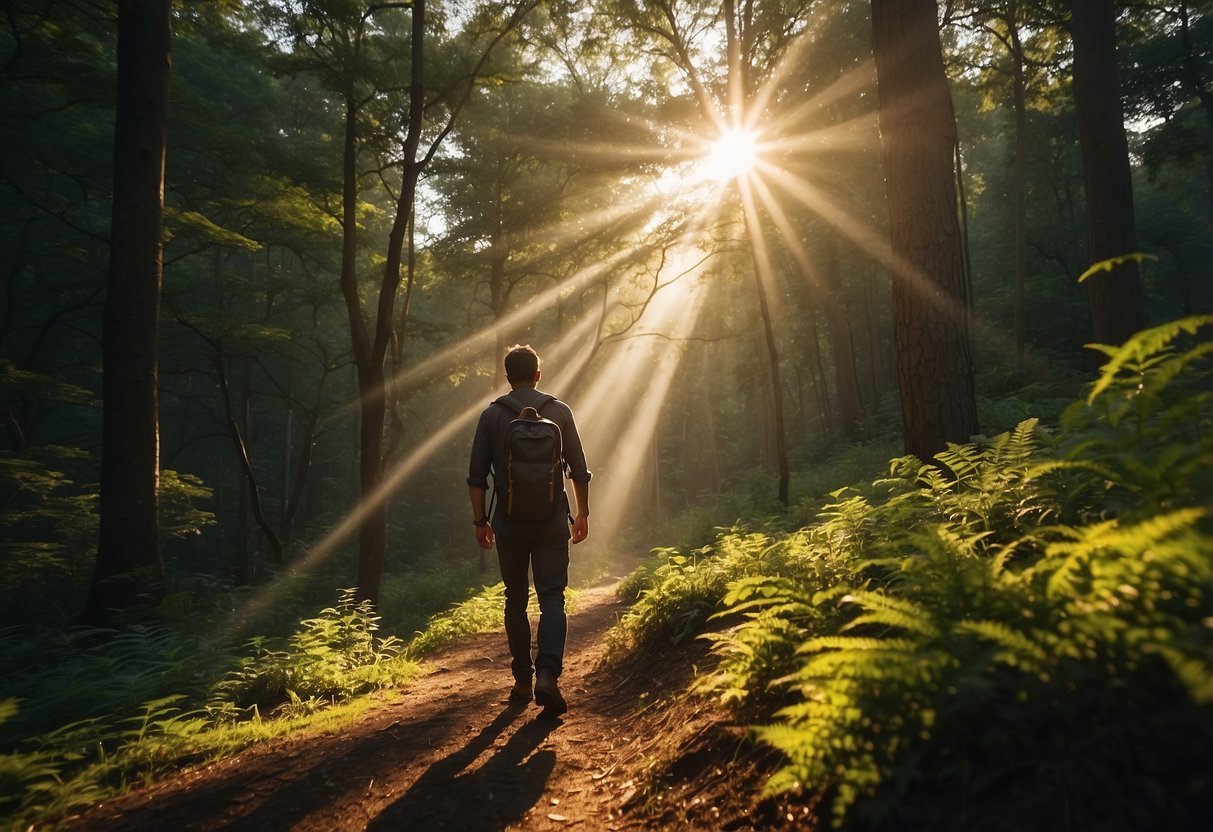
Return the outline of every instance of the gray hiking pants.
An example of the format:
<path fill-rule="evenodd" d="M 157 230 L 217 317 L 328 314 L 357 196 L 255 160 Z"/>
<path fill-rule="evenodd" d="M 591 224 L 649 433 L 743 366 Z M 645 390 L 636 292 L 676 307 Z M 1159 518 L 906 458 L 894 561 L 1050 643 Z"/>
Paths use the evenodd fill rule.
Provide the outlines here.
<path fill-rule="evenodd" d="M 531 678 L 532 669 L 530 624 L 527 612 L 529 589 L 528 570 L 532 572 L 540 610 L 536 654 L 533 667 L 536 672 L 550 672 L 556 676 L 561 675 L 567 630 L 567 620 L 564 604 L 564 592 L 568 584 L 569 546 L 567 535 L 530 539 L 521 536 L 497 537 L 496 544 L 500 569 L 505 588 L 505 627 L 512 660 L 511 669 L 516 680 L 527 681 Z"/>

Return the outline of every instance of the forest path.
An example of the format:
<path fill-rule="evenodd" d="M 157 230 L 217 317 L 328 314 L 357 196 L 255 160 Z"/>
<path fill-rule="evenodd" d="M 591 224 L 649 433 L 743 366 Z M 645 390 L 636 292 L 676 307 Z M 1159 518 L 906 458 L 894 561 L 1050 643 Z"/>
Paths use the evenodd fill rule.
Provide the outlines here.
<path fill-rule="evenodd" d="M 437 829 L 466 830 L 641 829 L 641 822 L 623 813 L 637 790 L 631 775 L 645 739 L 636 735 L 638 704 L 649 696 L 650 678 L 637 685 L 619 674 L 595 669 L 607 648 L 602 637 L 624 609 L 613 584 L 581 590 L 569 620 L 566 668 L 560 684 L 571 710 L 559 719 L 541 717 L 539 707 L 508 705 L 509 657 L 503 632 L 475 636 L 431 658 L 434 671 L 339 733 L 269 741 L 224 760 L 191 769 L 67 820 L 66 828 L 85 830 L 362 830 Z"/>

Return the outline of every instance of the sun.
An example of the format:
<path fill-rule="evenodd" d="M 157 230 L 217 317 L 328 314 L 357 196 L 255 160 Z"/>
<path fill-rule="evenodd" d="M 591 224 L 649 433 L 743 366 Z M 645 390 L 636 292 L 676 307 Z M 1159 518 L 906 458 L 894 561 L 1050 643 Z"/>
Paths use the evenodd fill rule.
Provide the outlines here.
<path fill-rule="evenodd" d="M 746 176 L 756 163 L 758 156 L 758 143 L 756 133 L 744 128 L 727 128 L 710 146 L 707 154 L 701 163 L 705 178 L 723 182 Z"/>

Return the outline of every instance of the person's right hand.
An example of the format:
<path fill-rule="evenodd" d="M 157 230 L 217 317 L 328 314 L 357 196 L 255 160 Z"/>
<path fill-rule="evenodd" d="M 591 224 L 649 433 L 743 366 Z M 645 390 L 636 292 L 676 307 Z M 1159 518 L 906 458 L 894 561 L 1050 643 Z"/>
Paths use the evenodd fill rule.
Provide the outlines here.
<path fill-rule="evenodd" d="M 584 516 L 579 516 L 574 519 L 571 530 L 571 539 L 573 544 L 580 543 L 588 537 L 588 517 Z"/>
<path fill-rule="evenodd" d="M 492 549 L 495 541 L 495 537 L 491 525 L 479 526 L 475 528 L 475 534 L 478 545 L 483 549 Z"/>

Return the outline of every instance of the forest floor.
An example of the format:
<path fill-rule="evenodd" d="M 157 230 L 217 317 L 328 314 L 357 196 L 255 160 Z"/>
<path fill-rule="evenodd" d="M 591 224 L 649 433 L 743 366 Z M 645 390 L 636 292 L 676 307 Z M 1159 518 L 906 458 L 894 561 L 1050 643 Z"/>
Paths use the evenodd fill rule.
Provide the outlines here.
<path fill-rule="evenodd" d="M 339 732 L 269 741 L 226 759 L 198 766 L 61 821 L 63 828 L 78 830 L 401 830 L 478 830 L 807 829 L 817 825 L 804 807 L 756 798 L 771 759 L 747 741 L 744 727 L 733 723 L 711 702 L 681 695 L 696 668 L 711 660 L 702 641 L 686 645 L 647 667 L 623 669 L 607 660 L 605 634 L 624 609 L 611 584 L 582 590 L 571 613 L 562 688 L 570 710 L 560 718 L 547 717 L 533 704 L 523 707 L 506 701 L 512 680 L 503 632 L 472 637 L 430 658 L 431 672 L 403 691 L 380 694 L 382 704 Z"/>

